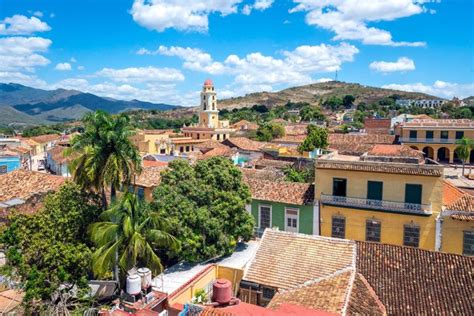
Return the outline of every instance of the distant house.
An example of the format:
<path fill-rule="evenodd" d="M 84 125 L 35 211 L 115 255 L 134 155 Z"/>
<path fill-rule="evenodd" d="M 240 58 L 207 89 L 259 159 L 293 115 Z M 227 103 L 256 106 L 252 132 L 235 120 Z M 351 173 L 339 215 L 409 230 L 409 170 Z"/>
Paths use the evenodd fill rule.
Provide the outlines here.
<path fill-rule="evenodd" d="M 132 185 L 130 189 L 134 191 L 138 196 L 138 197 L 146 199 L 148 201 L 152 201 L 152 197 L 153 191 L 159 184 L 161 180 L 161 172 L 167 168 L 165 164 L 164 166 L 144 167 L 140 175 L 136 176 Z"/>
<path fill-rule="evenodd" d="M 19 169 L 6 174 L 0 175 L 0 221 L 5 221 L 10 209 L 18 209 L 25 212 L 30 213 L 34 212 L 42 206 L 42 200 L 47 193 L 56 191 L 65 181 L 64 177 Z"/>
<path fill-rule="evenodd" d="M 61 136 L 57 134 L 47 134 L 45 135 L 41 135 L 29 138 L 32 142 L 29 142 L 30 146 L 31 146 L 35 149 L 33 149 L 33 154 L 36 155 L 44 154 L 50 149 L 54 147 L 59 140 L 60 142 Z"/>
<path fill-rule="evenodd" d="M 231 148 L 235 148 L 237 150 L 238 154 L 234 156 L 233 160 L 235 164 L 241 165 L 249 162 L 250 161 L 254 161 L 263 157 L 263 152 L 260 150 L 267 144 L 265 143 L 252 140 L 245 137 L 233 137 L 222 141 L 222 145 L 223 144 Z"/>
<path fill-rule="evenodd" d="M 71 173 L 69 169 L 69 165 L 76 155 L 72 156 L 65 156 L 65 150 L 69 147 L 65 146 L 57 146 L 47 151 L 46 162 L 47 167 L 53 174 L 60 175 L 64 177 L 71 177 Z"/>
<path fill-rule="evenodd" d="M 258 124 L 245 120 L 242 120 L 230 125 L 230 129 L 231 128 L 236 130 L 236 132 L 241 131 L 250 131 L 254 130 L 254 131 L 258 129 Z"/>
<path fill-rule="evenodd" d="M 299 183 L 280 181 L 272 181 L 259 179 L 245 176 L 244 180 L 249 187 L 252 195 L 252 202 L 247 208 L 255 219 L 257 235 L 261 235 L 266 228 L 278 227 L 280 230 L 292 232 L 296 232 L 308 234 L 319 234 L 319 215 L 317 205 L 314 204 L 314 185 L 307 183 Z"/>
<path fill-rule="evenodd" d="M 404 107 L 414 106 L 424 108 L 437 108 L 441 106 L 448 101 L 440 99 L 418 99 L 420 100 L 412 99 L 398 99 L 400 100 L 396 100 L 396 105 Z"/>

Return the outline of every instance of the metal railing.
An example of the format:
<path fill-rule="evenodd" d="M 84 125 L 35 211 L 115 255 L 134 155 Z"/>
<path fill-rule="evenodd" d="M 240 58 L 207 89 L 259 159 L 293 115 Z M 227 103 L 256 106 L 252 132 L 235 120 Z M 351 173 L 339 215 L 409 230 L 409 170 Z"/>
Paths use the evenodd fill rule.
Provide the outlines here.
<path fill-rule="evenodd" d="M 402 143 L 424 143 L 443 144 L 454 144 L 459 139 L 445 138 L 415 138 L 403 137 L 398 140 Z"/>
<path fill-rule="evenodd" d="M 321 194 L 321 203 L 326 204 L 339 206 L 354 207 L 363 209 L 384 210 L 382 211 L 397 212 L 411 214 L 424 215 L 428 215 L 432 214 L 431 205 L 420 204 L 400 202 L 396 202 L 383 200 L 376 200 L 359 198 L 338 196 L 329 195 L 325 194 Z"/>

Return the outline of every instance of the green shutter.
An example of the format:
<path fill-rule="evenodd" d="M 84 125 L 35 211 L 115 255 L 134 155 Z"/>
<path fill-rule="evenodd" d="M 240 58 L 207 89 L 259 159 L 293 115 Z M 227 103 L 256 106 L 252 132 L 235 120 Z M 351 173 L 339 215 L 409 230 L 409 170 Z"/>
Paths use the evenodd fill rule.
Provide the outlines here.
<path fill-rule="evenodd" d="M 367 199 L 376 200 L 382 200 L 383 196 L 383 182 L 377 181 L 368 181 L 367 190 Z"/>
<path fill-rule="evenodd" d="M 406 184 L 405 189 L 405 203 L 421 204 L 422 198 L 422 185 L 416 184 Z"/>

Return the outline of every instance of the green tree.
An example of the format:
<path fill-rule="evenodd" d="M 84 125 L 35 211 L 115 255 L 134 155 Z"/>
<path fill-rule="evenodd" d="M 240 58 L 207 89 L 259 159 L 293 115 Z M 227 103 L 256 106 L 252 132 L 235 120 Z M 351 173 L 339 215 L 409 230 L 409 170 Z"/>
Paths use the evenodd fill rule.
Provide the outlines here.
<path fill-rule="evenodd" d="M 309 106 L 304 106 L 300 111 L 300 116 L 302 121 L 323 120 L 327 119 L 323 113 L 322 113 L 319 107 Z"/>
<path fill-rule="evenodd" d="M 471 150 L 474 148 L 474 141 L 466 137 L 464 137 L 461 139 L 456 141 L 457 146 L 455 150 L 458 155 L 458 156 L 462 161 L 462 174 L 464 177 L 465 171 L 465 162 L 469 159 Z"/>
<path fill-rule="evenodd" d="M 73 138 L 68 154 L 78 153 L 78 157 L 72 161 L 70 166 L 74 181 L 80 185 L 85 189 L 95 191 L 102 195 L 102 199 L 104 210 L 107 206 L 106 193 L 106 188 L 110 187 L 112 200 L 115 198 L 117 188 L 124 184 L 126 185 L 130 183 L 134 175 L 141 171 L 141 158 L 137 148 L 133 144 L 130 138 L 135 132 L 128 116 L 124 114 L 120 114 L 112 116 L 103 111 L 96 111 L 85 116 L 84 121 L 85 128 L 84 133 L 78 135 Z"/>
<path fill-rule="evenodd" d="M 273 139 L 282 137 L 285 135 L 285 131 L 284 127 L 280 124 L 276 123 L 268 123 L 260 126 L 259 127 L 257 131 L 257 139 L 260 141 L 270 141 Z"/>
<path fill-rule="evenodd" d="M 241 171 L 233 165 L 231 161 L 222 157 L 215 157 L 210 159 L 199 161 L 194 165 L 190 165 L 186 160 L 175 160 L 169 164 L 169 169 L 163 172 L 160 185 L 155 189 L 153 196 L 152 209 L 168 219 L 173 229 L 171 233 L 181 241 L 181 249 L 179 253 L 172 251 L 168 253 L 168 257 L 176 259 L 182 259 L 192 262 L 198 262 L 219 256 L 232 253 L 239 240 L 248 240 L 252 237 L 254 225 L 253 217 L 245 210 L 245 206 L 251 202 L 251 196 L 248 186 L 243 183 Z"/>
<path fill-rule="evenodd" d="M 125 192 L 120 200 L 115 202 L 111 207 L 100 215 L 99 221 L 90 225 L 89 230 L 90 238 L 97 248 L 92 257 L 92 271 L 98 277 L 106 277 L 114 268 L 115 278 L 119 279 L 119 268 L 123 273 L 139 264 L 149 267 L 153 274 L 161 274 L 163 267 L 160 258 L 155 254 L 155 250 L 165 247 L 175 250 L 179 249 L 179 242 L 167 232 L 168 228 L 164 219 L 155 213 L 151 212 L 146 202 L 140 200 L 135 193 Z"/>
<path fill-rule="evenodd" d="M 350 108 L 353 104 L 354 100 L 355 102 L 355 97 L 352 95 L 345 95 L 343 98 L 342 102 L 345 108 Z"/>
<path fill-rule="evenodd" d="M 285 175 L 285 180 L 291 182 L 310 183 L 314 182 L 314 168 L 308 168 L 298 169 L 292 166 L 288 166 L 290 167 L 286 167 L 283 171 Z"/>
<path fill-rule="evenodd" d="M 80 289 L 87 289 L 87 275 L 90 267 L 91 253 L 85 238 L 88 224 L 96 219 L 99 208 L 99 200 L 96 196 L 85 193 L 80 187 L 72 183 L 67 183 L 61 187 L 59 191 L 46 197 L 44 203 L 44 207 L 38 212 L 32 215 L 16 214 L 11 215 L 9 219 L 10 224 L 0 238 L 7 250 L 8 264 L 3 271 L 22 283 L 26 293 L 24 301 L 28 308 L 34 311 L 41 311 L 47 305 L 56 303 L 52 300 L 53 293 L 57 293 L 60 286 L 66 286 L 66 291 L 76 286 Z"/>
<path fill-rule="evenodd" d="M 326 128 L 319 127 L 314 125 L 308 125 L 307 130 L 307 135 L 305 139 L 302 144 L 298 146 L 298 151 L 303 152 L 305 151 L 309 152 L 314 150 L 318 148 L 323 149 L 327 148 L 328 144 L 328 132 Z"/>

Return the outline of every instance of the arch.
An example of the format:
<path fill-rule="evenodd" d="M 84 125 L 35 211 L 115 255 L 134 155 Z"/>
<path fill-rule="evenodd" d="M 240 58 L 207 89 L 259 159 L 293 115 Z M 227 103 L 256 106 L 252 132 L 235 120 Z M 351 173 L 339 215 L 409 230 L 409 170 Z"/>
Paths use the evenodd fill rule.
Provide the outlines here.
<path fill-rule="evenodd" d="M 462 160 L 460 159 L 456 150 L 454 150 L 453 161 L 455 163 L 462 163 Z"/>
<path fill-rule="evenodd" d="M 473 148 L 470 152 L 470 160 L 469 160 L 471 165 L 474 165 L 474 150 Z"/>
<path fill-rule="evenodd" d="M 438 161 L 443 162 L 449 162 L 449 149 L 445 147 L 440 147 L 438 150 Z"/>
<path fill-rule="evenodd" d="M 432 147 L 428 146 L 427 146 L 422 149 L 424 150 L 422 150 L 426 158 L 434 159 L 434 151 Z"/>
<path fill-rule="evenodd" d="M 411 146 L 409 147 L 415 150 L 419 150 L 417 146 Z"/>

